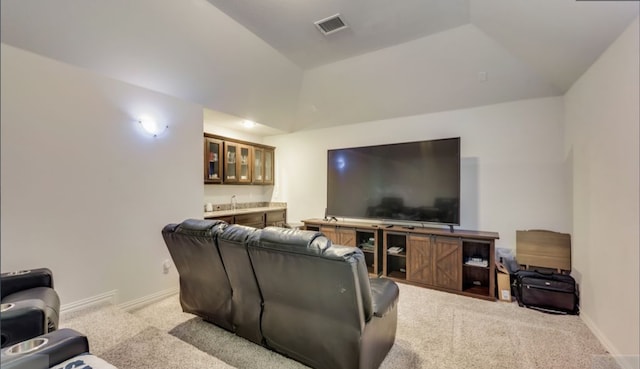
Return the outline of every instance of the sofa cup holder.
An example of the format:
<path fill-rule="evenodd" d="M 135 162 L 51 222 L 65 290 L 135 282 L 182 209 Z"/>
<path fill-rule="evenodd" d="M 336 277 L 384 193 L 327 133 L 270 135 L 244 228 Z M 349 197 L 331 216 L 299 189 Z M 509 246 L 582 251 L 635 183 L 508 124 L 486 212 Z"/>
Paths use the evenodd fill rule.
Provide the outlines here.
<path fill-rule="evenodd" d="M 39 337 L 37 338 L 33 338 L 16 344 L 8 348 L 5 352 L 6 355 L 19 355 L 28 353 L 33 352 L 39 349 L 48 343 L 48 338 Z"/>
<path fill-rule="evenodd" d="M 0 305 L 0 312 L 5 312 L 13 308 L 16 305 L 13 303 L 3 303 L 1 304 Z"/>

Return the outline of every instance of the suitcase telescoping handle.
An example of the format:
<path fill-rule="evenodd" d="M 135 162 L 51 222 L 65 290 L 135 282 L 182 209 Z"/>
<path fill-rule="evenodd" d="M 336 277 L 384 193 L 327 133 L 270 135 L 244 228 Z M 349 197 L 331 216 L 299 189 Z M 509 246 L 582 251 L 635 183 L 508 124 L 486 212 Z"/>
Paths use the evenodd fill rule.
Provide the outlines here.
<path fill-rule="evenodd" d="M 541 271 L 536 269 L 534 269 L 535 272 L 540 274 L 543 275 L 547 276 L 551 276 L 555 274 L 556 274 L 556 273 L 552 271 L 548 272 Z"/>

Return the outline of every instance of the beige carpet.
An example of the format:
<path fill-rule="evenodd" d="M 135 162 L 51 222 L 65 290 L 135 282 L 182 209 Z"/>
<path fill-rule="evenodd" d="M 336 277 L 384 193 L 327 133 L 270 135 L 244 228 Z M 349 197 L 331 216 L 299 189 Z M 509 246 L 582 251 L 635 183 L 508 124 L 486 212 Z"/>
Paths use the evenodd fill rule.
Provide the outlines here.
<path fill-rule="evenodd" d="M 519 307 L 514 303 L 490 302 L 407 285 L 400 284 L 399 322 L 395 344 L 382 364 L 381 369 L 438 368 L 539 369 L 620 369 L 578 316 L 551 315 Z M 305 366 L 252 343 L 189 314 L 182 313 L 177 295 L 128 314 L 114 307 L 104 307 L 79 313 L 63 315 L 61 325 L 85 333 L 89 338 L 92 352 L 121 369 L 178 368 L 299 369 Z"/>

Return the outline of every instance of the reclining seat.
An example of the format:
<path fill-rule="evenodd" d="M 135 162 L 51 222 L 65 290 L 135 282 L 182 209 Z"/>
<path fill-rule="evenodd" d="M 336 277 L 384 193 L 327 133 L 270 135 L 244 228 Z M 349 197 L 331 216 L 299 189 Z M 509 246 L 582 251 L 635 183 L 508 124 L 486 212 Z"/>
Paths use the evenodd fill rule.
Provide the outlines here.
<path fill-rule="evenodd" d="M 219 231 L 227 225 L 225 222 L 217 220 L 205 220 L 189 219 L 179 224 L 169 224 L 163 228 L 162 235 L 178 272 L 180 281 L 180 301 L 183 311 L 197 315 L 208 321 L 228 330 L 233 331 L 231 311 L 231 300 L 232 292 L 216 242 Z"/>
<path fill-rule="evenodd" d="M 266 345 L 276 351 L 317 369 L 377 369 L 394 343 L 397 324 L 397 304 L 399 292 L 396 283 L 387 279 L 369 279 L 362 251 L 358 248 L 333 245 L 319 232 L 305 231 L 268 227 L 249 237 L 248 250 L 263 299 L 261 326 Z"/>
<path fill-rule="evenodd" d="M 53 287 L 53 278 L 51 270 L 44 268 L 13 272 L 1 273 L 1 314 L 0 324 L 1 348 L 5 346 L 56 330 L 58 328 L 60 305 L 60 301 L 57 293 Z"/>
<path fill-rule="evenodd" d="M 232 289 L 232 319 L 236 334 L 257 344 L 263 344 L 263 339 L 260 329 L 260 320 L 262 309 L 262 298 L 255 277 L 248 253 L 246 244 L 249 237 L 258 235 L 262 230 L 240 225 L 229 225 L 220 234 L 218 238 L 218 245 Z"/>

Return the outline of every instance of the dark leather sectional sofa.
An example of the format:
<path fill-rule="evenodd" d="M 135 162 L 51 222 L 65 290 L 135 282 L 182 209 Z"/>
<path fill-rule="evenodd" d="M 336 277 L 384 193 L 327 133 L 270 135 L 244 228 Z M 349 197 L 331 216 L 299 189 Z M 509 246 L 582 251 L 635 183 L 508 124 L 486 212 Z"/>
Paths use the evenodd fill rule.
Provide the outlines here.
<path fill-rule="evenodd" d="M 242 337 L 317 369 L 351 369 L 378 368 L 394 343 L 397 323 L 398 287 L 392 280 L 378 278 L 369 278 L 362 251 L 357 248 L 334 245 L 319 232 L 296 230 L 273 227 L 258 229 L 211 220 L 198 220 L 191 219 L 178 224 L 169 224 L 161 231 L 180 277 L 180 300 L 183 309 Z"/>

